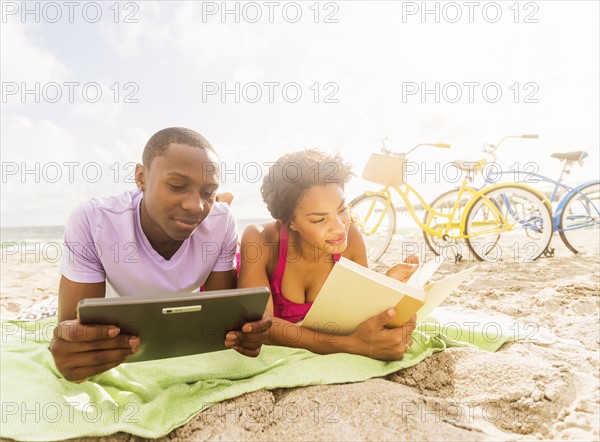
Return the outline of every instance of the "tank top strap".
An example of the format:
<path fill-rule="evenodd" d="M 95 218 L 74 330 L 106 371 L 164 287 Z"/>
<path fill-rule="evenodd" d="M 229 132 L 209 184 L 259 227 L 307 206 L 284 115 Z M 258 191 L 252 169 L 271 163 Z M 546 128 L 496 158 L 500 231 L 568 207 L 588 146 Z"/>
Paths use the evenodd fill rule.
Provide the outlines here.
<path fill-rule="evenodd" d="M 287 260 L 288 244 L 288 232 L 287 227 L 282 222 L 280 227 L 279 242 L 279 254 L 277 263 L 274 271 L 270 279 L 272 281 L 276 281 L 280 283 L 282 281 L 286 265 Z"/>

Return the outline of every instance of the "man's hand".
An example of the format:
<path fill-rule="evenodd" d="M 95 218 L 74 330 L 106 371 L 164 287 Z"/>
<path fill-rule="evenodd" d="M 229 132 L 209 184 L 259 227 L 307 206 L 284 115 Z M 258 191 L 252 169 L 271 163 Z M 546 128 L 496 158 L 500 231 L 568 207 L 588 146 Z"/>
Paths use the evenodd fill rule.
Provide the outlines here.
<path fill-rule="evenodd" d="M 265 311 L 264 315 L 260 321 L 251 322 L 244 324 L 241 331 L 232 331 L 227 334 L 225 340 L 225 346 L 233 349 L 246 356 L 255 357 L 259 355 L 261 347 L 268 337 L 268 331 L 272 324 L 272 320 L 269 314 Z"/>
<path fill-rule="evenodd" d="M 59 323 L 54 330 L 54 336 L 49 348 L 52 354 L 57 368 L 67 381 L 79 382 L 117 366 L 139 350 L 140 341 L 138 337 L 129 335 L 121 335 L 119 330 L 116 326 L 108 325 L 81 325 L 78 320 L 66 320 Z"/>

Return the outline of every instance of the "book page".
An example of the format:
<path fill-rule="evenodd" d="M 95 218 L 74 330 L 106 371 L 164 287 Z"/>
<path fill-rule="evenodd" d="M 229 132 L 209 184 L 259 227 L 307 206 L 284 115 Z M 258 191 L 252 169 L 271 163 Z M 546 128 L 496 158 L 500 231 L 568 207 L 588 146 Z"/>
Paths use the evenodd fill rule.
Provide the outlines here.
<path fill-rule="evenodd" d="M 427 294 L 427 300 L 424 306 L 419 309 L 417 313 L 417 324 L 421 323 L 425 318 L 449 296 L 462 282 L 466 280 L 477 267 L 478 266 L 474 266 L 457 273 L 444 278 L 424 287 Z"/>
<path fill-rule="evenodd" d="M 435 273 L 438 269 L 443 261 L 443 259 L 439 258 L 437 260 L 433 259 L 422 264 L 419 267 L 410 277 L 406 284 L 410 285 L 414 287 L 424 287 L 425 285 Z"/>
<path fill-rule="evenodd" d="M 396 306 L 403 298 L 408 297 L 414 299 L 417 303 L 412 312 L 425 303 L 425 291 L 421 288 L 416 288 L 359 265 L 342 257 L 331 272 L 312 306 L 301 325 L 322 332 L 338 334 L 348 334 L 354 331 L 359 324 L 370 318 L 379 314 L 388 308 Z"/>
<path fill-rule="evenodd" d="M 401 326 L 416 313 L 417 323 L 421 322 L 455 290 L 472 272 L 477 267 L 472 267 L 428 285 L 423 288 L 411 286 L 364 267 L 345 258 L 341 258 L 331 272 L 308 313 L 300 325 L 321 332 L 333 334 L 350 334 L 363 322 L 383 312 L 388 308 L 396 306 L 397 315 L 388 325 L 396 327 Z M 428 279 L 441 263 L 433 260 L 424 264 L 420 276 Z"/>

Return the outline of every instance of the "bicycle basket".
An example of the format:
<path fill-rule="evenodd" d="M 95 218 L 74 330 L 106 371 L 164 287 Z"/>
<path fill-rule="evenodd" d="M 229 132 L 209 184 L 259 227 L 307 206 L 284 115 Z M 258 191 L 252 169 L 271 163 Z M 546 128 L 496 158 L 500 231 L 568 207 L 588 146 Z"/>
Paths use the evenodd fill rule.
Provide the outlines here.
<path fill-rule="evenodd" d="M 386 186 L 400 186 L 405 180 L 405 157 L 394 156 L 375 153 L 372 153 L 363 171 L 362 176 L 365 180 Z"/>

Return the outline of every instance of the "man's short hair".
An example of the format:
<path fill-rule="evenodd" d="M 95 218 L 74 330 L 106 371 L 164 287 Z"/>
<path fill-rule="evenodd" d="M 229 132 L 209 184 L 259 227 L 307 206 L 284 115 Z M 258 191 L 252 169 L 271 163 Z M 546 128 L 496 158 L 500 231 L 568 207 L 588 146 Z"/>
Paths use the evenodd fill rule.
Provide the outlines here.
<path fill-rule="evenodd" d="M 170 144 L 177 144 L 186 145 L 199 148 L 210 151 L 216 155 L 216 151 L 212 146 L 202 135 L 195 131 L 187 128 L 179 127 L 171 127 L 159 131 L 152 136 L 148 141 L 144 149 L 142 156 L 142 161 L 144 166 L 149 167 L 154 159 L 159 156 L 163 155 L 166 151 Z"/>

